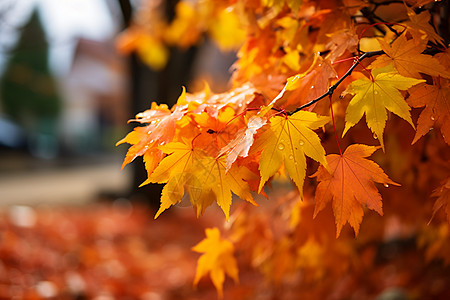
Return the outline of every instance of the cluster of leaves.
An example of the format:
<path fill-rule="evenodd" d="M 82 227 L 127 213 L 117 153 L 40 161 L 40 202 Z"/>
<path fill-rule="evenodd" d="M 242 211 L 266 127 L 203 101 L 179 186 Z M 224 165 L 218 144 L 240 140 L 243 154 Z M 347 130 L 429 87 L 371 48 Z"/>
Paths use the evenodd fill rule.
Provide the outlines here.
<path fill-rule="evenodd" d="M 135 50 L 139 54 L 142 60 L 154 69 L 158 70 L 165 67 L 169 58 L 169 46 L 177 46 L 185 49 L 196 44 L 199 40 L 204 32 L 206 32 L 213 37 L 222 50 L 227 50 L 236 49 L 241 45 L 245 38 L 245 30 L 243 30 L 237 14 L 233 11 L 235 7 L 230 5 L 229 1 L 181 1 L 176 4 L 176 18 L 170 22 L 164 17 L 163 13 L 161 0 L 143 1 L 142 5 L 134 19 L 135 23 L 122 33 L 117 40 L 117 46 L 120 51 L 125 54 Z"/>
<path fill-rule="evenodd" d="M 357 236 L 365 211 L 372 210 L 381 215 L 389 208 L 388 214 L 371 230 L 366 230 L 360 245 L 386 239 L 391 221 L 402 224 L 396 234 L 415 231 L 422 247 L 428 247 L 429 258 L 450 258 L 445 252 L 448 224 L 444 223 L 439 231 L 421 228 L 444 208 L 450 223 L 449 163 L 448 150 L 450 143 L 450 51 L 435 30 L 431 18 L 435 1 L 361 1 L 357 0 L 309 1 L 230 0 L 226 1 L 199 1 L 197 5 L 204 8 L 193 14 L 186 13 L 187 2 L 180 2 L 175 18 L 168 27 L 190 42 L 179 39 L 180 46 L 190 45 L 200 39 L 200 32 L 209 32 L 211 24 L 223 20 L 216 16 L 224 11 L 232 21 L 230 27 L 218 24 L 212 36 L 220 42 L 231 37 L 228 30 L 238 27 L 245 32 L 245 39 L 240 47 L 230 90 L 216 95 L 207 86 L 200 93 L 190 94 L 183 90 L 176 104 L 171 108 L 153 103 L 151 109 L 137 115 L 135 121 L 142 124 L 119 142 L 131 144 L 123 165 L 142 155 L 149 177 L 144 183 L 164 183 L 160 208 L 155 217 L 171 206 L 185 199 L 191 203 L 198 216 L 216 201 L 230 222 L 230 238 L 237 246 L 245 242 L 251 265 L 258 266 L 273 281 L 280 282 L 287 271 L 315 269 L 316 279 L 331 274 L 338 276 L 348 269 L 355 250 L 350 245 L 348 233 L 341 234 L 348 222 Z M 286 177 L 290 178 L 297 188 L 298 204 L 281 206 L 278 211 L 290 225 L 275 239 L 267 239 L 270 220 L 259 220 L 249 211 L 230 216 L 233 194 L 255 205 L 265 192 L 264 187 Z M 237 268 L 230 258 L 234 249 L 221 239 L 216 231 L 210 231 L 207 238 L 195 250 L 206 252 L 209 258 L 200 259 L 198 273 L 202 275 L 209 270 L 217 289 L 221 292 L 224 272 L 237 280 Z M 404 186 L 383 191 L 392 196 L 383 202 L 376 184 Z M 336 249 L 336 257 L 343 257 L 340 263 L 325 260 L 324 249 Z M 349 246 L 330 238 L 328 223 L 334 219 L 336 235 Z M 147 46 L 129 32 L 127 36 L 136 49 Z M 139 30 L 145 36 L 154 36 L 156 31 L 137 25 L 131 30 Z M 378 164 L 368 158 L 380 147 L 387 154 L 378 156 Z M 426 210 L 430 197 L 438 197 L 432 210 Z M 380 165 L 393 174 L 395 182 L 386 175 Z M 172 35 L 162 30 L 160 41 Z M 201 21 L 198 26 L 190 27 L 197 18 Z M 340 144 L 348 145 L 344 152 Z"/>

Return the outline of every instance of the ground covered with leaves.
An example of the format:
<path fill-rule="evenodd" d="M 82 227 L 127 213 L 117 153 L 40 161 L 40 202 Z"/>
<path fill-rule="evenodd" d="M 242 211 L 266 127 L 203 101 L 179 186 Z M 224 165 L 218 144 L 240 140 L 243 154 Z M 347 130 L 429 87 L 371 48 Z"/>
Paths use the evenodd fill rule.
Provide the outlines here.
<path fill-rule="evenodd" d="M 155 221 L 153 217 L 155 212 L 143 206 L 133 205 L 126 201 L 117 201 L 112 203 L 96 204 L 74 207 L 43 207 L 35 208 L 16 206 L 3 210 L 0 219 L 0 299 L 141 299 L 145 300 L 166 299 L 217 299 L 217 292 L 209 278 L 203 276 L 195 289 L 193 285 L 199 253 L 190 250 L 205 237 L 205 227 L 221 226 L 224 220 L 219 210 L 211 210 L 198 220 L 190 208 L 179 207 Z M 304 267 L 276 282 L 265 280 L 263 275 L 248 265 L 247 254 L 241 251 L 235 253 L 239 268 L 239 285 L 227 278 L 224 287 L 224 299 L 299 299 L 313 299 L 319 293 L 327 299 L 369 299 L 373 298 L 384 299 L 394 296 L 401 297 L 395 299 L 416 299 L 421 295 L 428 295 L 435 299 L 447 299 L 450 282 L 450 271 L 442 262 L 424 262 L 424 251 L 417 250 L 415 238 L 393 240 L 364 249 L 354 249 L 359 255 L 359 267 L 347 269 L 339 280 L 325 274 L 319 276 L 309 268 L 314 264 L 314 257 L 310 256 Z M 320 286 L 333 287 L 324 294 L 318 290 Z M 272 210 L 268 203 L 258 208 Z M 283 270 L 283 260 L 278 260 L 278 268 Z M 277 252 L 284 247 L 281 240 Z M 304 279 L 311 276 L 316 277 L 313 281 Z"/>

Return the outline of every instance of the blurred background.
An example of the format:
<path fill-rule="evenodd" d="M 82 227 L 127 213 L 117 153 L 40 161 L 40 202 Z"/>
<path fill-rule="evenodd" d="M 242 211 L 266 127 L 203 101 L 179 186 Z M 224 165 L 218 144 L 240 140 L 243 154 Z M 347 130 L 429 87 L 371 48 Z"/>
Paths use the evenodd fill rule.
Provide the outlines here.
<path fill-rule="evenodd" d="M 116 149 L 113 144 L 127 132 L 126 121 L 131 116 L 130 103 L 129 68 L 126 57 L 118 56 L 114 46 L 114 38 L 123 29 L 124 23 L 118 1 L 90 0 L 63 1 L 43 0 L 25 0 L 19 1 L 1 0 L 0 5 L 0 194 L 1 204 L 31 204 L 63 202 L 78 203 L 90 200 L 103 191 L 125 194 L 131 183 L 128 177 L 129 170 L 119 171 L 124 149 Z"/>
<path fill-rule="evenodd" d="M 115 47 L 117 35 L 129 26 L 134 12 L 147 1 L 112 0 L 1 0 L 0 6 L 0 205 L 18 204 L 63 203 L 79 204 L 100 197 L 106 198 L 128 197 L 145 201 L 154 206 L 159 206 L 160 186 L 136 187 L 147 178 L 142 163 L 139 159 L 121 172 L 120 168 L 127 146 L 113 146 L 134 126 L 125 123 L 136 114 L 149 108 L 152 101 L 172 103 L 177 99 L 183 85 L 189 85 L 193 78 L 216 78 L 215 87 L 223 88 L 228 80 L 228 69 L 236 56 L 232 53 L 223 54 L 207 41 L 200 46 L 182 50 L 170 49 L 170 60 L 162 70 L 154 71 L 145 65 L 133 54 L 126 56 L 118 54 Z M 176 1 L 165 1 L 167 19 L 172 18 Z"/>
<path fill-rule="evenodd" d="M 113 0 L 0 0 L 0 299 L 186 299 L 193 292 L 192 285 L 197 256 L 189 249 L 204 237 L 203 229 L 212 219 L 197 220 L 191 209 L 174 210 L 154 221 L 153 216 L 159 204 L 161 186 L 137 187 L 147 178 L 142 161 L 138 159 L 121 171 L 121 167 L 128 145 L 115 146 L 136 124 L 127 124 L 127 120 L 150 107 L 152 101 L 174 103 L 180 94 L 182 85 L 190 87 L 194 78 L 217 78 L 216 87 L 225 87 L 229 77 L 228 69 L 236 57 L 234 53 L 223 54 L 205 39 L 201 46 L 182 50 L 170 48 L 170 59 L 165 67 L 157 71 L 152 70 L 135 55 L 119 55 L 116 49 L 117 36 L 130 25 L 134 12 L 139 10 L 139 6 L 153 1 Z M 164 1 L 167 18 L 172 18 L 176 1 Z M 216 290 L 208 284 L 203 299 L 215 298 Z M 185 223 L 182 229 L 175 224 Z"/>

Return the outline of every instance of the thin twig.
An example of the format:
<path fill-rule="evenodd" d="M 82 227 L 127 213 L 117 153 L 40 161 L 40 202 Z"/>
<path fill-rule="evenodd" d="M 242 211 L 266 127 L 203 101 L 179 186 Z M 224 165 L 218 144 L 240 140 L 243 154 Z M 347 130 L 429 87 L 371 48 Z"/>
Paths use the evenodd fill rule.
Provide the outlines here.
<path fill-rule="evenodd" d="M 293 111 L 289 112 L 286 113 L 289 115 L 291 115 L 299 111 L 316 103 L 327 96 L 331 96 L 336 88 L 340 85 L 345 78 L 349 76 L 358 65 L 360 61 L 373 56 L 384 54 L 384 51 L 380 50 L 376 51 L 373 51 L 367 52 L 361 55 L 360 57 L 356 58 L 354 63 L 344 75 L 333 85 L 328 89 L 326 93 L 323 94 L 317 98 L 299 107 Z"/>

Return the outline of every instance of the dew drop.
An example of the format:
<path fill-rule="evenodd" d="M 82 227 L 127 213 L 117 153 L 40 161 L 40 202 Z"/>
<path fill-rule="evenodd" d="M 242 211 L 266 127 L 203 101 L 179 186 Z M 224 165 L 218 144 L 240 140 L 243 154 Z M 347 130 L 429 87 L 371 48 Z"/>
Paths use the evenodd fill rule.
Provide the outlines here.
<path fill-rule="evenodd" d="M 289 155 L 289 159 L 292 160 L 294 159 L 294 157 L 291 153 L 291 155 Z"/>
<path fill-rule="evenodd" d="M 374 139 L 378 139 L 377 135 L 374 133 L 373 136 Z"/>
<path fill-rule="evenodd" d="M 149 141 L 149 144 L 151 144 L 155 141 L 153 139 Z"/>
<path fill-rule="evenodd" d="M 302 140 L 300 140 L 299 143 L 300 146 L 303 146 L 304 145 L 304 141 Z"/>
<path fill-rule="evenodd" d="M 377 95 L 378 93 L 377 89 L 376 91 L 375 89 L 374 94 Z"/>
<path fill-rule="evenodd" d="M 285 147 L 284 144 L 280 143 L 278 145 L 278 149 L 280 150 L 284 150 Z"/>
<path fill-rule="evenodd" d="M 310 89 L 314 89 L 315 87 L 313 84 L 310 88 Z"/>
<path fill-rule="evenodd" d="M 435 121 L 435 117 L 433 116 L 431 116 L 431 120 L 434 121 Z"/>
<path fill-rule="evenodd" d="M 165 144 L 165 142 L 164 141 L 160 142 L 159 146 L 160 145 L 161 146 Z"/>
<path fill-rule="evenodd" d="M 387 188 L 390 186 L 388 184 L 384 184 L 384 187 Z"/>
<path fill-rule="evenodd" d="M 218 182 L 217 186 L 219 189 L 223 186 L 219 183 Z"/>

